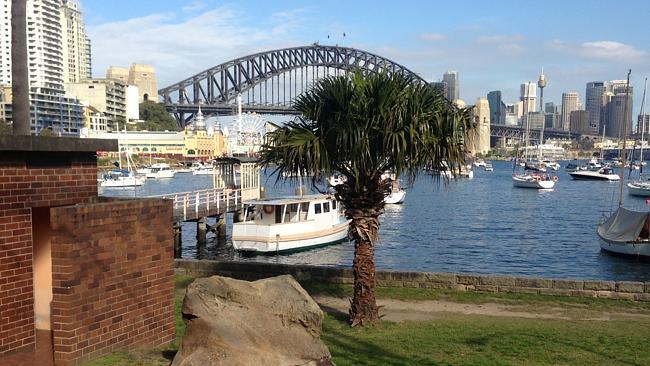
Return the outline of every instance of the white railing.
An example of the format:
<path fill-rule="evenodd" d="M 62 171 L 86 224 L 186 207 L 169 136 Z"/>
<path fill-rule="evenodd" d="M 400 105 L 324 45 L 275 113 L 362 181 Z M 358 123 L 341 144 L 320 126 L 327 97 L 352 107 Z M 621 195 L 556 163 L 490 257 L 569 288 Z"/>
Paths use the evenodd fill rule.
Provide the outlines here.
<path fill-rule="evenodd" d="M 245 188 L 243 189 L 208 189 L 184 192 L 179 192 L 148 196 L 148 198 L 156 198 L 169 199 L 173 200 L 174 215 L 178 215 L 181 210 L 183 220 L 193 219 L 210 214 L 211 209 L 217 212 L 235 210 L 240 209 L 245 201 L 259 198 L 259 188 Z"/>

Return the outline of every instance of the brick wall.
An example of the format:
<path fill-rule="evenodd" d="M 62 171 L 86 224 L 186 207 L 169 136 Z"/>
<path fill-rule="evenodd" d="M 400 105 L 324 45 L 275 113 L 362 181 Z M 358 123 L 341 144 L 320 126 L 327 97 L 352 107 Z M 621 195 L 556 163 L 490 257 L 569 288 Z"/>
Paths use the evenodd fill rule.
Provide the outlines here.
<path fill-rule="evenodd" d="M 31 207 L 47 207 L 86 202 L 97 195 L 97 174 L 95 153 L 25 152 L 11 152 L 1 151 L 0 156 L 0 355 L 25 347 L 34 346 L 34 324 L 32 266 L 32 232 Z"/>
<path fill-rule="evenodd" d="M 54 355 L 57 365 L 75 364 L 123 348 L 135 346 L 159 346 L 173 341 L 175 334 L 174 307 L 174 272 L 172 220 L 172 205 L 170 201 L 146 199 L 110 201 L 93 204 L 54 208 L 50 210 L 50 219 L 54 233 L 52 240 L 53 283 L 52 322 L 54 342 Z"/>

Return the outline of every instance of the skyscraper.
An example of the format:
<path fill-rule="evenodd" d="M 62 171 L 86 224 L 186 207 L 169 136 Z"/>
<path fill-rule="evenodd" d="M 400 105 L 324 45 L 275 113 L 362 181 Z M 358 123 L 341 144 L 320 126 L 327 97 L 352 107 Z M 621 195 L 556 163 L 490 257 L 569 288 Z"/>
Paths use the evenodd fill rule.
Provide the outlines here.
<path fill-rule="evenodd" d="M 637 124 L 637 131 L 636 133 L 640 135 L 643 132 L 645 136 L 644 137 L 648 136 L 649 133 L 650 135 L 650 114 L 646 113 L 642 114 L 638 114 Z"/>
<path fill-rule="evenodd" d="M 592 134 L 596 133 L 597 130 L 593 130 L 589 124 L 589 112 L 584 110 L 575 110 L 570 113 L 570 131 L 573 132 Z"/>
<path fill-rule="evenodd" d="M 439 81 L 435 82 L 431 82 L 430 84 L 433 88 L 437 90 L 447 99 L 449 99 L 448 95 L 447 94 L 447 86 L 446 82 L 442 81 Z"/>
<path fill-rule="evenodd" d="M 624 123 L 626 124 L 627 134 L 632 133 L 632 119 L 633 121 L 632 112 L 633 100 L 632 92 L 630 89 L 630 94 L 628 99 L 625 92 L 619 92 L 612 97 L 608 107 L 608 116 L 606 134 L 608 136 L 618 138 L 622 138 L 623 136 Z M 626 109 L 626 103 L 627 105 L 627 112 Z M 627 103 L 625 102 L 627 97 Z"/>
<path fill-rule="evenodd" d="M 537 84 L 533 82 L 529 82 L 521 84 L 520 89 L 520 99 L 524 104 L 524 114 L 536 111 L 536 100 Z"/>
<path fill-rule="evenodd" d="M 502 99 L 502 92 L 497 90 L 498 91 L 492 91 L 488 93 L 487 98 L 489 104 L 490 116 L 490 124 L 496 124 L 503 125 L 505 124 L 506 110 L 506 106 Z"/>
<path fill-rule="evenodd" d="M 602 125 L 601 118 L 603 106 L 603 95 L 606 90 L 606 83 L 602 81 L 596 81 L 594 82 L 590 82 L 586 84 L 585 99 L 585 109 L 589 114 L 588 126 L 589 125 L 589 130 L 601 132 L 602 130 Z"/>
<path fill-rule="evenodd" d="M 91 62 L 90 41 L 86 34 L 82 17 L 76 0 L 61 0 L 60 21 L 62 35 L 63 63 L 63 67 L 64 82 L 71 83 L 79 82 L 83 79 L 91 78 Z"/>
<path fill-rule="evenodd" d="M 561 129 L 565 131 L 570 131 L 570 116 L 571 112 L 578 109 L 578 92 L 566 92 L 562 94 L 562 105 L 561 120 L 562 122 Z"/>
<path fill-rule="evenodd" d="M 447 95 L 448 99 L 452 101 L 460 99 L 459 90 L 459 75 L 457 71 L 451 70 L 446 71 L 443 76 L 443 80 L 447 85 Z"/>

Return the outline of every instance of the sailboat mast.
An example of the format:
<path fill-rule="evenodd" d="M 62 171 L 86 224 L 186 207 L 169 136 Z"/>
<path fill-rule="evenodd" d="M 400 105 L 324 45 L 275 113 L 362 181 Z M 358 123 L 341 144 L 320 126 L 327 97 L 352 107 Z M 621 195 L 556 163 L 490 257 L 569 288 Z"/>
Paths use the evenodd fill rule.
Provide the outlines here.
<path fill-rule="evenodd" d="M 631 69 L 629 69 L 627 74 L 626 91 L 625 103 L 623 117 L 623 134 L 622 132 L 623 139 L 623 143 L 621 156 L 621 160 L 623 164 L 621 167 L 620 174 L 619 200 L 619 207 L 623 206 L 624 178 L 624 165 L 626 161 L 626 149 L 627 125 L 629 98 L 629 88 Z"/>
<path fill-rule="evenodd" d="M 604 145 L 605 135 L 606 125 L 603 125 L 603 131 L 601 141 L 601 146 L 600 157 L 601 163 L 602 163 L 604 156 Z"/>
<path fill-rule="evenodd" d="M 528 102 L 529 94 L 528 90 L 529 88 L 528 84 L 524 84 L 525 86 L 524 96 L 523 109 L 523 116 L 525 120 L 526 124 L 525 135 L 525 142 L 524 159 L 527 163 L 528 159 L 528 151 L 529 129 L 529 123 L 527 107 Z"/>
<path fill-rule="evenodd" d="M 640 174 L 644 173 L 643 172 L 643 149 L 644 145 L 645 115 L 646 92 L 647 88 L 647 76 L 644 81 L 644 89 L 640 115 L 641 113 L 641 134 L 640 145 L 641 143 L 640 152 Z"/>

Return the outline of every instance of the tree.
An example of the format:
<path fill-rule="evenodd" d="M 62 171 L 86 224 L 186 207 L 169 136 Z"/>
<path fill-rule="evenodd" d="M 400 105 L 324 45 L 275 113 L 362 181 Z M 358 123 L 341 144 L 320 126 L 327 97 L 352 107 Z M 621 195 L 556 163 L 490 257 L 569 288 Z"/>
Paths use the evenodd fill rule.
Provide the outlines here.
<path fill-rule="evenodd" d="M 373 323 L 379 320 L 374 290 L 375 284 L 374 243 L 378 240 L 379 217 L 383 212 L 385 196 L 390 193 L 391 183 L 380 178 L 385 171 L 408 175 L 411 181 L 423 167 L 443 169 L 447 165 L 458 168 L 464 160 L 466 152 L 464 138 L 473 125 L 470 109 L 456 108 L 431 86 L 416 82 L 413 78 L 397 74 L 391 75 L 383 73 L 368 75 L 356 72 L 348 75 L 324 78 L 309 91 L 296 98 L 295 107 L 303 116 L 268 134 L 268 143 L 262 146 L 260 161 L 261 166 L 276 166 L 277 177 L 313 175 L 313 184 L 337 171 L 346 176 L 347 182 L 336 187 L 336 198 L 344 204 L 346 217 L 351 219 L 349 233 L 356 243 L 353 265 L 354 281 L 354 293 L 349 312 L 349 322 L 351 326 Z"/>
<path fill-rule="evenodd" d="M 140 104 L 140 110 L 139 115 L 140 119 L 146 122 L 136 125 L 139 130 L 145 129 L 151 131 L 162 131 L 166 130 L 173 131 L 177 131 L 179 128 L 175 120 L 165 109 L 163 104 L 152 101 L 145 101 Z"/>

